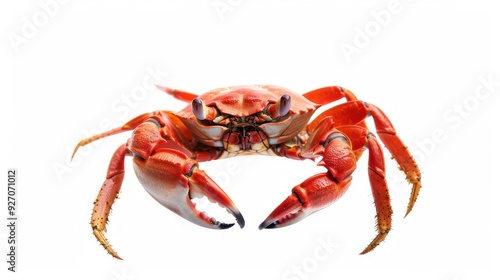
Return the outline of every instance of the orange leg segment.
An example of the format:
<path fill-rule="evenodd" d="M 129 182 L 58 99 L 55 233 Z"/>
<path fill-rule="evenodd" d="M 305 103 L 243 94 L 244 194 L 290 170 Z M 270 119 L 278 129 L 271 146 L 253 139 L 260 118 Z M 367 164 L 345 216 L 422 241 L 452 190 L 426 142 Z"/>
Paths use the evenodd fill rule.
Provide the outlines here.
<path fill-rule="evenodd" d="M 354 125 L 366 128 L 363 122 L 358 121 L 369 116 L 373 118 L 378 136 L 394 158 L 398 164 L 400 169 L 405 173 L 407 181 L 412 185 L 412 190 L 405 217 L 411 212 L 418 196 L 421 186 L 421 173 L 414 159 L 407 148 L 402 141 L 397 135 L 393 125 L 382 110 L 375 106 L 359 100 L 354 100 L 334 107 L 324 112 L 311 122 L 307 129 L 312 130 L 316 129 L 315 125 L 319 123 L 323 119 L 329 117 L 333 117 L 335 122 L 335 126 L 341 130 L 341 127 L 347 125 Z M 355 136 L 349 139 L 357 139 Z M 360 153 L 356 152 L 357 156 Z"/>
<path fill-rule="evenodd" d="M 168 94 L 181 101 L 187 102 L 188 103 L 192 101 L 194 99 L 198 97 L 198 95 L 180 90 L 170 88 L 158 85 L 155 86 L 160 90 L 163 91 Z"/>
<path fill-rule="evenodd" d="M 328 86 L 330 87 L 325 87 L 313 90 L 302 95 L 311 101 L 318 104 L 324 105 L 341 99 L 342 98 L 346 98 L 347 101 L 352 101 L 357 100 L 356 96 L 350 91 L 344 88 L 337 86 Z"/>
<path fill-rule="evenodd" d="M 345 124 L 349 125 L 356 124 L 365 128 L 367 127 L 365 121 L 366 116 L 359 114 L 352 114 L 353 111 L 357 112 L 359 111 L 366 110 L 366 108 L 362 102 L 350 102 L 353 101 L 358 101 L 357 97 L 350 91 L 344 88 L 337 86 L 331 86 L 314 90 L 303 95 L 305 97 L 313 102 L 323 105 L 331 103 L 339 100 L 345 98 L 348 103 L 341 104 L 331 108 L 322 113 L 311 122 L 308 124 L 306 129 L 309 134 L 312 134 L 322 120 L 328 117 L 333 117 L 335 121 L 335 126 L 338 127 Z M 352 108 L 355 106 L 359 108 Z"/>
<path fill-rule="evenodd" d="M 362 252 L 361 254 L 366 254 L 372 250 L 384 240 L 391 228 L 392 211 L 389 192 L 385 176 L 385 163 L 382 149 L 379 144 L 374 135 L 370 133 L 367 129 L 357 126 L 347 126 L 338 128 L 351 139 L 364 139 L 365 146 L 368 148 L 369 155 L 368 164 L 368 172 L 372 193 L 374 199 L 376 211 L 378 235 L 374 239 Z"/>
<path fill-rule="evenodd" d="M 396 132 L 390 121 L 384 113 L 376 106 L 368 104 L 368 107 L 374 120 L 378 135 L 386 147 L 392 155 L 398 164 L 400 169 L 406 174 L 406 178 L 409 183 L 413 185 L 407 210 L 405 217 L 411 212 L 415 203 L 421 187 L 421 173 L 414 159 L 407 148 L 402 141 L 396 134 Z"/>
<path fill-rule="evenodd" d="M 245 223 L 243 217 L 232 201 L 216 183 L 202 171 L 198 169 L 197 161 L 192 157 L 196 155 L 189 151 L 189 147 L 184 146 L 186 134 L 176 121 L 179 121 L 167 111 L 160 111 L 142 115 L 130 121 L 123 126 L 83 140 L 75 147 L 75 153 L 78 148 L 101 138 L 128 130 L 135 129 L 127 143 L 120 146 L 114 154 L 110 162 L 105 180 L 94 203 L 91 224 L 94 234 L 103 247 L 115 258 L 121 259 L 111 246 L 105 236 L 107 220 L 113 204 L 120 190 L 124 177 L 124 160 L 126 155 L 134 157 L 134 167 L 137 177 L 147 191 L 159 202 L 182 217 L 198 225 L 215 229 L 225 229 L 230 227 L 234 224 L 220 222 L 204 213 L 197 210 L 192 200 L 194 198 L 207 197 L 209 201 L 217 204 L 234 216 L 241 228 Z"/>
<path fill-rule="evenodd" d="M 118 195 L 124 178 L 124 162 L 125 156 L 129 153 L 126 144 L 124 144 L 118 148 L 114 154 L 110 162 L 105 180 L 94 203 L 93 213 L 91 219 L 91 224 L 94 234 L 98 240 L 107 251 L 110 254 L 117 259 L 121 259 L 115 251 L 111 247 L 107 239 L 105 238 L 104 233 L 106 230 L 106 226 L 111 207 Z"/>
<path fill-rule="evenodd" d="M 149 118 L 156 114 L 154 112 L 152 113 L 146 113 L 136 117 L 125 124 L 121 127 L 115 128 L 113 129 L 100 134 L 95 135 L 91 137 L 81 140 L 77 145 L 74 150 L 71 158 L 73 158 L 79 148 L 91 143 L 102 138 L 103 138 L 134 129 L 139 125 Z"/>

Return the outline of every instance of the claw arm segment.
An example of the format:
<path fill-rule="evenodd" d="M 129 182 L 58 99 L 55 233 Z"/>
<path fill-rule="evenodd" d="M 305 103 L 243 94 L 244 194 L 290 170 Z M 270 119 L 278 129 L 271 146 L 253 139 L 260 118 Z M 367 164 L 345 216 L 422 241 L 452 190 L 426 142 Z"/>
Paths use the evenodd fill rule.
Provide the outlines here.
<path fill-rule="evenodd" d="M 118 259 L 122 259 L 118 255 L 112 248 L 105 236 L 106 226 L 111 209 L 111 207 L 118 195 L 124 178 L 124 159 L 128 152 L 127 146 L 123 143 L 115 152 L 110 162 L 107 173 L 106 179 L 103 184 L 95 201 L 91 221 L 91 225 L 94 234 L 100 243 L 110 255 Z"/>
<path fill-rule="evenodd" d="M 155 112 L 151 113 L 149 113 L 143 114 L 131 120 L 125 124 L 121 127 L 115 128 L 105 132 L 93 136 L 82 140 L 78 143 L 73 152 L 71 159 L 73 158 L 79 148 L 91 143 L 102 138 L 103 138 L 120 133 L 131 130 L 135 129 L 135 128 L 147 119 L 155 115 Z"/>
<path fill-rule="evenodd" d="M 356 96 L 350 91 L 344 88 L 337 86 L 332 86 L 326 87 L 321 88 L 308 92 L 302 95 L 314 103 L 324 105 L 341 99 L 342 98 L 346 98 L 347 101 L 352 101 L 357 100 Z"/>
<path fill-rule="evenodd" d="M 290 146 L 289 146 L 285 144 L 280 144 L 282 145 L 275 145 L 274 150 L 276 155 L 282 156 L 288 158 L 298 160 L 303 160 L 304 158 L 300 155 L 302 151 L 302 147 L 298 145 Z"/>
<path fill-rule="evenodd" d="M 366 107 L 364 102 L 358 100 L 340 104 L 327 110 L 323 112 L 310 123 L 306 127 L 308 133 L 312 133 L 316 128 L 322 120 L 328 117 L 332 117 L 335 121 L 335 126 L 338 127 L 346 125 L 358 125 L 367 128 L 365 121 L 366 118 L 369 114 L 368 108 Z"/>
<path fill-rule="evenodd" d="M 189 103 L 190 102 L 194 99 L 198 97 L 198 95 L 191 93 L 175 89 L 173 89 L 166 87 L 158 85 L 155 86 L 160 90 L 163 91 L 168 94 L 172 96 L 176 99 Z"/>
<path fill-rule="evenodd" d="M 195 151 L 195 155 L 196 159 L 198 162 L 202 162 L 214 160 L 218 158 L 221 154 L 222 153 L 221 150 L 217 149 L 201 149 Z"/>
<path fill-rule="evenodd" d="M 399 137 L 397 136 L 394 128 L 387 116 L 377 107 L 371 104 L 367 104 L 368 107 L 374 120 L 378 135 L 386 147 L 390 152 L 398 164 L 400 169 L 406 174 L 406 178 L 409 183 L 413 185 L 409 203 L 405 217 L 410 213 L 417 199 L 421 186 L 421 174 L 417 164 L 407 148 Z"/>

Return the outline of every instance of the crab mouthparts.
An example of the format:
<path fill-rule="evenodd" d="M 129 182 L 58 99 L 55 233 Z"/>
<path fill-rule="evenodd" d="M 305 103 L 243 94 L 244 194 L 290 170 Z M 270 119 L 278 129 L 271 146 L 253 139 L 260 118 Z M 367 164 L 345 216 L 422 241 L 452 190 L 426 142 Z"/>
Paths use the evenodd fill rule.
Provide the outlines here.
<path fill-rule="evenodd" d="M 262 143 L 267 137 L 259 128 L 259 127 L 252 124 L 246 124 L 242 123 L 237 125 L 233 126 L 223 135 L 222 139 L 226 144 L 239 146 L 239 150 L 247 151 L 252 149 L 252 144 Z"/>
<path fill-rule="evenodd" d="M 237 126 L 237 129 L 239 133 L 239 139 L 241 147 L 244 150 L 248 150 L 250 149 L 249 140 L 249 136 L 247 132 L 248 131 L 254 131 L 256 130 L 253 126 L 249 127 L 250 126 L 240 125 L 242 126 Z"/>

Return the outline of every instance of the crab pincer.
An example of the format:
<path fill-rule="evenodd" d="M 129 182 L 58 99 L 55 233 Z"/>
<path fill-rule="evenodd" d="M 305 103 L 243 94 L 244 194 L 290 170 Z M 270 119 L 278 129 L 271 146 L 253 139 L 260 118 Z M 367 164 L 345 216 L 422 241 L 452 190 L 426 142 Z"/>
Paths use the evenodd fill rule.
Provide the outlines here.
<path fill-rule="evenodd" d="M 347 137 L 335 129 L 331 118 L 325 118 L 318 126 L 317 132 L 312 135 L 304 147 L 306 149 L 299 151 L 298 156 L 306 158 L 311 157 L 323 156 L 322 160 L 317 164 L 326 168 L 328 172 L 314 175 L 292 189 L 292 194 L 285 199 L 260 225 L 258 229 L 284 227 L 295 223 L 303 219 L 309 215 L 330 205 L 342 196 L 348 188 L 352 179 L 351 175 L 356 167 L 356 157 L 351 147 L 350 142 Z"/>

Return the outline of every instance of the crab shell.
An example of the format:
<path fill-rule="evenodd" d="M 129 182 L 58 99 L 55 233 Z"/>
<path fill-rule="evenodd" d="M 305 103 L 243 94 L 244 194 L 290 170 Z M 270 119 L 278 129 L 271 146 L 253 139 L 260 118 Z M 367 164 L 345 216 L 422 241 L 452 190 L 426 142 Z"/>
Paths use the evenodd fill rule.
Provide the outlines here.
<path fill-rule="evenodd" d="M 321 106 L 312 102 L 301 95 L 282 87 L 267 85 L 252 85 L 250 86 L 237 86 L 214 89 L 198 97 L 208 106 L 216 107 L 220 113 L 237 117 L 242 117 L 249 116 L 261 113 L 270 104 L 277 103 L 284 94 L 288 94 L 291 98 L 291 106 L 287 115 L 274 121 L 263 123 L 259 125 L 259 130 L 266 134 L 268 142 L 271 145 L 282 143 L 287 141 L 298 135 L 304 129 L 315 110 Z M 191 105 L 189 105 L 177 113 L 181 120 L 197 140 L 206 145 L 214 147 L 223 147 L 222 137 L 229 128 L 223 125 L 207 124 L 198 121 L 193 113 Z"/>

